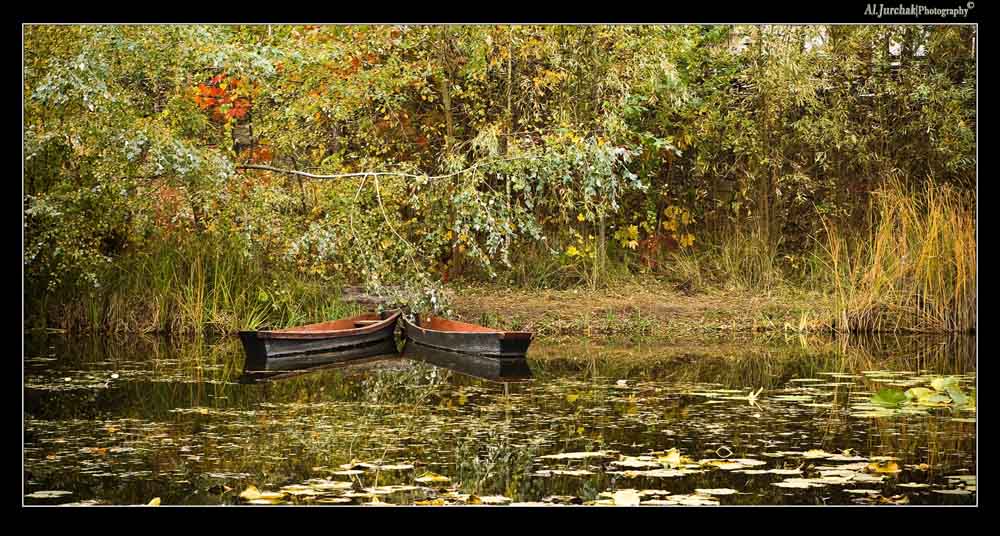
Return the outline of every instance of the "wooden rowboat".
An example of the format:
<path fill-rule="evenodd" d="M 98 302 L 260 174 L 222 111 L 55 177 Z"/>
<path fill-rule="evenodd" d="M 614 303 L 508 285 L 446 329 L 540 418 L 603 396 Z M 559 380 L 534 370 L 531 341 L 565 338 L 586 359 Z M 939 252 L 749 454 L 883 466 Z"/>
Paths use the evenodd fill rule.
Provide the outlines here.
<path fill-rule="evenodd" d="M 501 358 L 524 358 L 533 337 L 533 332 L 503 331 L 468 323 L 454 321 L 432 316 L 424 318 L 414 315 L 414 322 L 409 321 L 404 315 L 402 320 L 408 345 L 412 343 L 454 352 Z"/>
<path fill-rule="evenodd" d="M 400 311 L 371 313 L 349 318 L 277 330 L 255 331 L 243 331 L 239 333 L 246 355 L 245 370 L 267 371 L 287 370 L 339 362 L 378 355 L 398 354 L 394 333 Z"/>

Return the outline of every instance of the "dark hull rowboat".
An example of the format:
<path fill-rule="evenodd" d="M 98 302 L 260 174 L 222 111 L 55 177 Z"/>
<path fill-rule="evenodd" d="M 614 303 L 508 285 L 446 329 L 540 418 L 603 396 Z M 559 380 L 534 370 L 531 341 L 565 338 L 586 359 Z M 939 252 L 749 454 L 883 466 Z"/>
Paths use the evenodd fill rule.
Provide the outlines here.
<path fill-rule="evenodd" d="M 415 315 L 413 323 L 404 316 L 403 323 L 407 344 L 414 343 L 424 346 L 455 352 L 500 358 L 524 358 L 533 337 L 531 332 L 522 332 L 502 331 L 473 324 L 454 321 L 432 316 L 424 318 Z"/>
<path fill-rule="evenodd" d="M 398 354 L 394 333 L 400 311 L 379 313 L 372 313 L 349 318 L 278 330 L 260 331 L 243 331 L 239 333 L 246 355 L 245 370 L 262 371 L 287 370 L 341 362 L 353 359 L 389 354 Z"/>

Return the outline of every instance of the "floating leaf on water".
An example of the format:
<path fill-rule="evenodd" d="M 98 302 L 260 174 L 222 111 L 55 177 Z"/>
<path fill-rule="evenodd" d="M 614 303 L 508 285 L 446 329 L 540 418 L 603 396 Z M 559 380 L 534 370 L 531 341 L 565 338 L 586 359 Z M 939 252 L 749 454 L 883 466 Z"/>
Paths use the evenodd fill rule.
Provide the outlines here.
<path fill-rule="evenodd" d="M 306 480 L 306 484 L 309 488 L 322 491 L 343 490 L 352 489 L 354 483 L 346 481 L 336 481 L 317 479 Z M 283 490 L 289 487 L 286 486 Z"/>
<path fill-rule="evenodd" d="M 283 504 L 284 502 L 281 497 L 262 497 L 260 498 L 252 499 L 247 501 L 248 504 L 255 505 L 268 505 Z"/>
<path fill-rule="evenodd" d="M 973 493 L 965 489 L 934 489 L 930 491 L 940 494 L 957 495 L 970 495 Z"/>
<path fill-rule="evenodd" d="M 792 478 L 794 479 L 786 479 L 785 481 L 772 483 L 772 485 L 785 488 L 806 489 L 816 487 L 824 487 L 826 483 L 819 482 L 814 479 Z"/>
<path fill-rule="evenodd" d="M 576 394 L 567 394 L 565 398 L 567 402 L 572 404 L 578 400 L 580 395 Z"/>
<path fill-rule="evenodd" d="M 32 498 L 41 499 L 56 498 L 72 494 L 73 492 L 69 491 L 59 490 L 47 490 L 43 491 L 37 491 L 24 496 L 27 498 Z"/>
<path fill-rule="evenodd" d="M 700 489 L 700 488 L 695 490 L 696 494 L 709 495 L 730 495 L 738 493 L 736 490 L 728 488 L 720 488 Z"/>
<path fill-rule="evenodd" d="M 436 483 L 434 484 L 449 483 L 451 478 L 431 472 L 424 472 L 420 477 L 418 477 L 414 480 L 419 483 Z"/>
<path fill-rule="evenodd" d="M 900 487 L 911 488 L 927 488 L 931 485 L 926 483 L 920 483 L 908 482 L 906 483 L 901 483 L 896 485 Z"/>
<path fill-rule="evenodd" d="M 803 473 L 801 469 L 775 469 L 766 470 L 767 474 L 768 473 L 780 475 L 794 475 Z"/>
<path fill-rule="evenodd" d="M 640 498 L 638 493 L 634 490 L 619 490 L 614 495 L 614 504 L 620 506 L 638 506 L 640 503 Z"/>
<path fill-rule="evenodd" d="M 380 471 L 402 471 L 411 470 L 415 468 L 413 464 L 388 464 L 386 465 L 379 465 L 373 466 L 374 469 Z"/>
<path fill-rule="evenodd" d="M 855 463 L 849 463 L 842 465 L 826 465 L 814 467 L 814 470 L 822 472 L 825 471 L 842 471 L 853 472 L 866 470 L 868 463 L 866 462 L 857 462 Z M 829 457 L 827 459 L 823 461 L 829 461 Z"/>
<path fill-rule="evenodd" d="M 927 388 L 921 387 L 915 387 L 910 389 L 909 389 L 904 393 L 907 398 L 911 400 L 915 400 L 929 396 L 935 394 L 935 391 Z"/>
<path fill-rule="evenodd" d="M 354 502 L 351 499 L 343 497 L 324 497 L 318 498 L 315 502 L 319 504 L 349 504 Z"/>
<path fill-rule="evenodd" d="M 297 496 L 303 496 L 316 495 L 320 494 L 320 492 L 308 486 L 298 485 L 290 485 L 280 488 L 282 493 L 286 493 L 290 495 Z"/>
<path fill-rule="evenodd" d="M 875 489 L 846 489 L 842 491 L 844 491 L 847 493 L 855 494 L 874 495 L 881 493 L 881 490 Z"/>
<path fill-rule="evenodd" d="M 802 457 L 806 459 L 821 459 L 828 458 L 834 456 L 834 454 L 821 449 L 812 449 L 808 450 L 802 454 Z"/>
<path fill-rule="evenodd" d="M 240 493 L 239 497 L 243 499 L 248 501 L 260 498 L 261 494 L 259 490 L 254 485 L 250 485 L 247 489 Z"/>
<path fill-rule="evenodd" d="M 892 474 L 899 473 L 901 470 L 896 462 L 890 461 L 878 462 L 872 463 L 867 466 L 867 471 L 878 474 Z"/>
<path fill-rule="evenodd" d="M 621 460 L 611 462 L 610 465 L 632 469 L 660 468 L 663 465 L 657 461 L 652 461 L 640 459 L 633 457 L 627 457 Z"/>
<path fill-rule="evenodd" d="M 665 500 L 675 504 L 686 506 L 716 506 L 720 504 L 718 500 L 712 497 L 696 494 L 692 494 L 688 495 L 679 495 L 671 496 L 666 499 Z"/>
<path fill-rule="evenodd" d="M 513 502 L 510 498 L 504 496 L 498 495 L 492 495 L 488 496 L 482 496 L 478 497 L 480 504 L 487 505 L 507 505 Z"/>
<path fill-rule="evenodd" d="M 384 486 L 364 488 L 363 491 L 372 495 L 389 495 L 394 493 L 409 492 L 411 491 L 426 490 L 427 488 L 409 485 L 387 485 L 389 486 Z"/>
<path fill-rule="evenodd" d="M 637 478 L 641 477 L 648 478 L 664 478 L 679 477 L 700 472 L 686 469 L 652 469 L 654 470 L 640 471 L 625 471 L 620 474 L 626 478 Z"/>
<path fill-rule="evenodd" d="M 931 380 L 930 384 L 933 389 L 939 392 L 945 392 L 948 388 L 953 386 L 958 387 L 958 378 L 951 376 L 947 377 L 936 377 Z"/>
<path fill-rule="evenodd" d="M 869 459 L 861 456 L 853 455 L 835 454 L 828 457 L 824 458 L 824 461 L 831 462 L 861 462 L 866 461 Z"/>
<path fill-rule="evenodd" d="M 332 475 L 343 476 L 352 476 L 361 475 L 366 472 L 363 470 L 350 469 L 348 470 L 336 471 L 331 473 Z"/>
<path fill-rule="evenodd" d="M 744 466 L 753 467 L 766 465 L 766 462 L 760 460 L 743 458 L 736 458 L 728 460 L 734 462 L 739 463 Z"/>
<path fill-rule="evenodd" d="M 678 467 L 686 464 L 693 463 L 693 460 L 685 456 L 681 456 L 679 450 L 675 448 L 668 451 L 657 457 L 657 460 L 663 465 L 667 467 Z"/>
<path fill-rule="evenodd" d="M 877 394 L 871 397 L 871 403 L 889 407 L 894 407 L 898 406 L 908 398 L 902 391 L 895 389 L 887 388 L 879 390 Z"/>
<path fill-rule="evenodd" d="M 951 398 L 955 403 L 955 404 L 962 405 L 966 404 L 968 402 L 968 398 L 961 390 L 957 385 L 951 385 L 946 387 L 946 391 Z"/>
<path fill-rule="evenodd" d="M 540 470 L 530 474 L 533 476 L 546 477 L 555 476 L 587 476 L 595 474 L 591 471 L 582 469 L 576 470 Z"/>
<path fill-rule="evenodd" d="M 922 406 L 945 407 L 952 403 L 952 398 L 947 394 L 935 393 L 916 400 L 917 404 Z"/>
<path fill-rule="evenodd" d="M 879 483 L 886 479 L 887 477 L 883 475 L 874 475 L 860 472 L 854 474 L 851 478 L 852 481 L 856 483 Z"/>
<path fill-rule="evenodd" d="M 726 470 L 743 469 L 749 467 L 749 466 L 736 460 L 714 459 L 703 459 L 698 461 L 699 465 L 715 467 L 719 469 Z"/>

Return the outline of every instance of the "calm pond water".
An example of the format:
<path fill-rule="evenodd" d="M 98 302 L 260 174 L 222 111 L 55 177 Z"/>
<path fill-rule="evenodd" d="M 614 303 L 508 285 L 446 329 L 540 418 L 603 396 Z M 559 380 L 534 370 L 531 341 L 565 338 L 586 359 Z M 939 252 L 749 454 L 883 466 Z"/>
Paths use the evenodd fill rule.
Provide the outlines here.
<path fill-rule="evenodd" d="M 102 340 L 31 335 L 24 343 L 24 504 L 135 505 L 159 498 L 162 505 L 279 504 L 761 504 L 976 504 L 976 343 L 975 338 L 844 341 L 792 341 L 762 345 L 710 343 L 674 346 L 536 342 L 528 354 L 532 380 L 508 382 L 486 380 L 424 362 L 398 358 L 378 360 L 255 384 L 239 383 L 243 360 L 238 341 Z"/>

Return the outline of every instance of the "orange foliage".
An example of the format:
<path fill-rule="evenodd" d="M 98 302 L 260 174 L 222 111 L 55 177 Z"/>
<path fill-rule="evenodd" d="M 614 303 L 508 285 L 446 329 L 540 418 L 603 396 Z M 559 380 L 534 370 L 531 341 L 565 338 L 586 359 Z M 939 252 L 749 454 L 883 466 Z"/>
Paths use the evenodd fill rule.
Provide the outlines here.
<path fill-rule="evenodd" d="M 234 95 L 235 91 L 240 85 L 240 80 L 235 78 L 229 78 L 224 74 L 219 74 L 211 79 L 207 84 L 201 83 L 197 85 L 194 99 L 199 108 L 210 112 L 214 120 L 222 122 L 233 119 L 241 119 L 249 113 L 252 104 L 248 98 Z"/>

